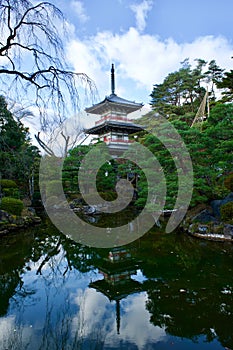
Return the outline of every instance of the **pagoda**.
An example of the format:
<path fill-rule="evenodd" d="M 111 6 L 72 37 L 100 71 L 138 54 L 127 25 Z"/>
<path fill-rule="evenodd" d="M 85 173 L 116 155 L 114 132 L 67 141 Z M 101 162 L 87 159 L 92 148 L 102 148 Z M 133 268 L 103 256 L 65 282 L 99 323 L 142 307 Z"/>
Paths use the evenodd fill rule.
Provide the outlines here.
<path fill-rule="evenodd" d="M 137 260 L 132 258 L 130 250 L 123 247 L 114 247 L 109 253 L 107 258 L 102 260 L 98 267 L 97 265 L 99 273 L 103 275 L 104 278 L 90 283 L 88 287 L 92 288 L 106 296 L 110 302 L 115 301 L 116 303 L 116 317 L 117 333 L 120 334 L 120 301 L 130 295 L 135 293 L 139 293 L 143 291 L 143 287 L 142 283 L 130 277 L 133 275 L 136 275 L 139 268 L 140 262 Z"/>
<path fill-rule="evenodd" d="M 129 146 L 133 141 L 129 139 L 129 135 L 137 132 L 141 130 L 142 126 L 134 124 L 132 120 L 127 117 L 131 113 L 141 109 L 143 105 L 142 103 L 136 103 L 132 101 L 127 100 L 120 97 L 115 94 L 115 81 L 114 66 L 112 63 L 111 74 L 111 95 L 104 98 L 104 100 L 90 107 L 86 108 L 87 114 L 92 114 L 99 115 L 100 119 L 95 122 L 95 126 L 85 130 L 85 133 L 91 135 L 98 135 L 99 140 L 105 142 L 109 149 L 110 154 L 115 158 L 122 156 L 123 152 L 127 150 Z"/>

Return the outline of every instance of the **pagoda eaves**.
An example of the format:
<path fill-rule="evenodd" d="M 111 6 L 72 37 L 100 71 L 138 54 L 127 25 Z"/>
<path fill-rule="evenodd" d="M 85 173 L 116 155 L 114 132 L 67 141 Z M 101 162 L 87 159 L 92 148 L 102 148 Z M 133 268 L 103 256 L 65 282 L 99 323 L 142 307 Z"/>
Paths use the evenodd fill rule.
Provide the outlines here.
<path fill-rule="evenodd" d="M 104 97 L 106 98 L 102 101 L 90 107 L 86 108 L 86 112 L 92 114 L 97 114 L 102 115 L 107 112 L 112 111 L 116 111 L 123 112 L 127 114 L 131 113 L 140 109 L 143 107 L 143 103 L 137 103 L 133 101 L 127 100 L 117 96 L 116 94 L 111 94 L 110 96 Z"/>
<path fill-rule="evenodd" d="M 131 123 L 126 123 L 115 121 L 109 120 L 104 121 L 106 122 L 99 124 L 101 125 L 96 125 L 91 128 L 85 130 L 85 133 L 88 134 L 99 135 L 112 131 L 123 132 L 127 132 L 127 134 L 132 134 L 140 131 L 144 128 L 142 126 L 137 124 Z"/>

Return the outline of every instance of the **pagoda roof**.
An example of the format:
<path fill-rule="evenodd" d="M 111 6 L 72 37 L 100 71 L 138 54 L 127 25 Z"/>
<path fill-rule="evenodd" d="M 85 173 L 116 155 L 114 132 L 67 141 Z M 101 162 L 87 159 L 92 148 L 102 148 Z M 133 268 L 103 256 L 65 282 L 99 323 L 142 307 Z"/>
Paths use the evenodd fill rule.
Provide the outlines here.
<path fill-rule="evenodd" d="M 105 133 L 109 131 L 119 131 L 124 132 L 124 131 L 129 134 L 132 134 L 140 131 L 144 128 L 142 127 L 144 126 L 132 123 L 122 122 L 108 120 L 103 123 L 98 125 L 96 125 L 83 131 L 87 134 L 92 134 L 96 135 Z"/>
<path fill-rule="evenodd" d="M 143 107 L 143 103 L 136 103 L 136 102 L 125 99 L 118 96 L 114 93 L 113 92 L 110 96 L 104 97 L 106 98 L 102 101 L 90 107 L 86 108 L 86 112 L 92 114 L 103 114 L 106 112 L 110 110 L 114 111 L 115 110 L 119 110 L 119 109 L 127 113 L 127 114 L 135 111 L 138 110 Z"/>
<path fill-rule="evenodd" d="M 93 288 L 102 293 L 109 298 L 110 302 L 112 300 L 120 300 L 126 297 L 131 294 L 137 293 L 143 291 L 143 287 L 141 283 L 135 280 L 131 279 L 125 280 L 124 282 L 115 284 L 116 285 L 112 285 L 109 283 L 104 279 L 100 280 L 98 280 L 89 284 L 89 287 Z"/>

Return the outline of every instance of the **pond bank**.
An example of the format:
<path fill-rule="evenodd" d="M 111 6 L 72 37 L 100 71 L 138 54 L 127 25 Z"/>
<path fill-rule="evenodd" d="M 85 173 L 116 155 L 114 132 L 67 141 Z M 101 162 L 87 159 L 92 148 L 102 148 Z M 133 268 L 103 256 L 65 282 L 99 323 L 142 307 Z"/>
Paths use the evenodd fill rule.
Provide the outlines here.
<path fill-rule="evenodd" d="M 210 205 L 201 204 L 195 208 L 188 211 L 184 220 L 181 226 L 184 231 L 193 236 L 198 238 L 215 241 L 224 241 L 233 242 L 233 220 L 229 211 L 228 220 L 225 221 L 223 217 L 221 216 L 220 211 L 221 206 L 227 203 L 231 204 L 233 197 L 233 193 L 231 193 L 222 200 L 216 200 L 211 202 Z"/>
<path fill-rule="evenodd" d="M 10 214 L 6 211 L 0 210 L 0 235 L 4 235 L 9 233 L 9 232 L 28 227 L 41 223 L 41 218 L 37 216 L 36 215 L 32 209 L 32 211 L 28 210 L 27 211 L 24 216 L 18 216 Z"/>

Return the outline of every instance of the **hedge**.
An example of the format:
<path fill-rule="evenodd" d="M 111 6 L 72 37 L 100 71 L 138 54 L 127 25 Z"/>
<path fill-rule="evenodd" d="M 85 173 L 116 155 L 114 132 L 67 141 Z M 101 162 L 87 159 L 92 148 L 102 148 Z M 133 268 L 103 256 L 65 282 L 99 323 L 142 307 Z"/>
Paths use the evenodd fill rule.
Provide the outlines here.
<path fill-rule="evenodd" d="M 1 201 L 1 206 L 0 204 L 1 209 L 11 214 L 15 215 L 20 216 L 24 206 L 22 201 L 21 200 L 9 197 L 3 197 Z"/>

